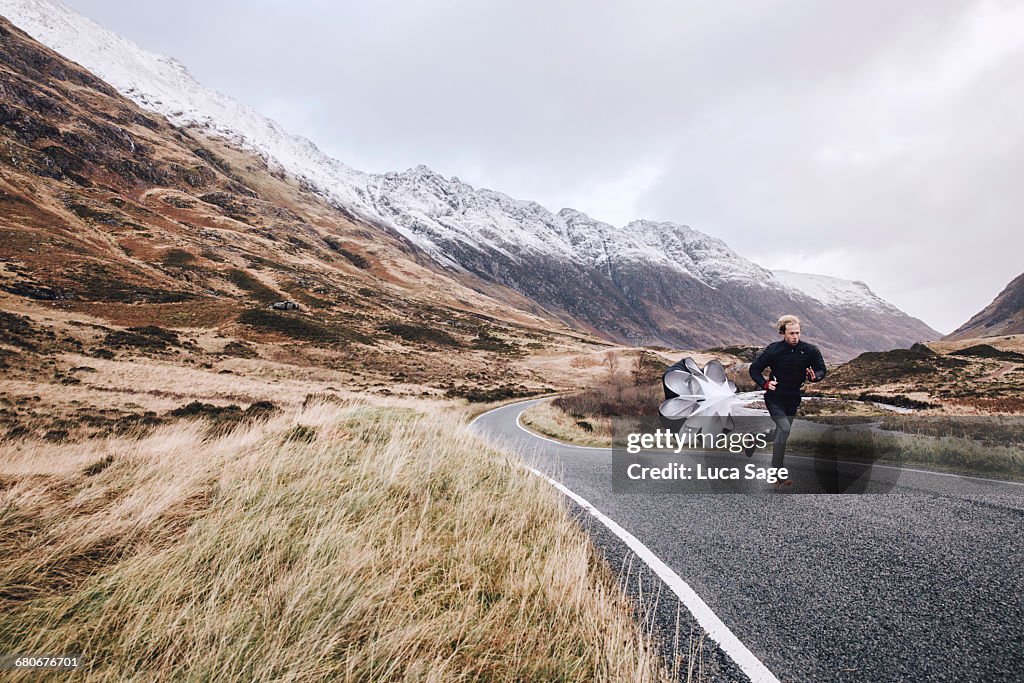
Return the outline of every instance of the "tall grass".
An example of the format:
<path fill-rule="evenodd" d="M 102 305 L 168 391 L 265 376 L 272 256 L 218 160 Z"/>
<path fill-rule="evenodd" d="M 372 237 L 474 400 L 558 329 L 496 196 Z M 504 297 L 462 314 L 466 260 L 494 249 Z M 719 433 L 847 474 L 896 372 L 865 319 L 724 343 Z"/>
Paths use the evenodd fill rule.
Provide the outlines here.
<path fill-rule="evenodd" d="M 664 399 L 661 377 L 665 367 L 664 361 L 648 352 L 642 351 L 632 356 L 629 368 L 621 369 L 619 356 L 610 352 L 605 355 L 602 370 L 580 390 L 559 396 L 531 407 L 522 414 L 522 422 L 535 431 L 561 441 L 586 446 L 611 447 L 613 434 L 612 417 L 654 417 L 660 404 Z"/>
<path fill-rule="evenodd" d="M 796 428 L 787 443 L 791 450 L 812 453 L 825 453 L 857 461 L 880 461 L 903 465 L 925 465 L 976 476 L 993 476 L 1024 479 L 1024 451 L 1019 446 L 999 445 L 988 445 L 972 439 L 952 436 L 930 436 L 918 434 L 886 433 L 859 431 L 837 431 L 824 441 L 821 434 L 808 433 Z"/>
<path fill-rule="evenodd" d="M 80 680 L 538 680 L 662 680 L 665 674 L 651 644 L 632 619 L 629 605 L 584 535 L 545 483 L 524 473 L 513 458 L 491 448 L 468 432 L 455 414 L 352 404 L 315 403 L 247 424 L 218 437 L 196 421 L 160 427 L 146 437 L 98 439 L 71 447 L 30 440 L 0 443 L 0 653 L 80 654 L 85 661 Z M 36 673 L 14 673 L 14 681 L 38 677 Z"/>
<path fill-rule="evenodd" d="M 1024 446 L 1024 418 L 1017 416 L 981 415 L 919 415 L 887 414 L 879 425 L 882 429 L 929 436 L 941 437 L 945 436 L 980 441 L 984 446 L 1002 445 L 1020 448 Z"/>
<path fill-rule="evenodd" d="M 642 353 L 634 358 L 628 372 L 619 369 L 618 358 L 609 352 L 605 360 L 606 371 L 602 373 L 581 390 L 555 398 L 551 404 L 577 419 L 607 418 L 617 416 L 638 416 L 655 414 L 664 396 L 660 377 L 664 371 L 664 363 L 651 358 L 649 354 Z"/>
<path fill-rule="evenodd" d="M 534 431 L 560 441 L 580 445 L 607 448 L 611 448 L 613 434 L 611 417 L 591 417 L 585 420 L 576 418 L 556 407 L 549 401 L 542 401 L 524 411 L 521 416 L 522 423 Z"/>

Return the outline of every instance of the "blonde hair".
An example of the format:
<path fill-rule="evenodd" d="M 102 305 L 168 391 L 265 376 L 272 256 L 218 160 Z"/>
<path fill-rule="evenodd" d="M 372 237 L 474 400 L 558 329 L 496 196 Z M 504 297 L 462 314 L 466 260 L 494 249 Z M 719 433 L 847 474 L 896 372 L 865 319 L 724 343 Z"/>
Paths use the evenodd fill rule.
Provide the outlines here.
<path fill-rule="evenodd" d="M 799 318 L 794 315 L 784 315 L 778 319 L 777 323 L 777 327 L 780 334 L 784 334 L 786 330 L 787 325 L 794 323 L 800 324 Z"/>

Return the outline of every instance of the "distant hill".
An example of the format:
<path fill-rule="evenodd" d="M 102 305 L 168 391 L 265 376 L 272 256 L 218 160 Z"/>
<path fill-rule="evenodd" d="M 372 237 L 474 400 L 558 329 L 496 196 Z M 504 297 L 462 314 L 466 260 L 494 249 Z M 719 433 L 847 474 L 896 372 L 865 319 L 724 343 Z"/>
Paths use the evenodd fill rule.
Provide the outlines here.
<path fill-rule="evenodd" d="M 944 339 L 952 340 L 1019 334 L 1024 333 L 1024 272 L 1009 283 L 1006 287 L 990 304 L 959 328 Z"/>
<path fill-rule="evenodd" d="M 953 414 L 1004 413 L 1020 414 L 1024 409 L 1024 355 L 1021 351 L 1024 338 L 1011 336 L 1001 338 L 993 345 L 969 341 L 946 341 L 915 345 L 909 349 L 900 349 L 883 352 L 866 352 L 829 372 L 822 382 L 807 386 L 808 394 L 876 401 L 917 409 L 936 408 Z"/>

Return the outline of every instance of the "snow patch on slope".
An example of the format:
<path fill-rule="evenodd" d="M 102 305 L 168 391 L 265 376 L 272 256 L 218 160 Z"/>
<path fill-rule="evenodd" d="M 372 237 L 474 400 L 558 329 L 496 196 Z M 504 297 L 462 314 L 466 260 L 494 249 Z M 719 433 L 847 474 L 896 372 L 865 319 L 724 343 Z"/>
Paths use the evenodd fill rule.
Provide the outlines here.
<path fill-rule="evenodd" d="M 783 270 L 777 270 L 772 273 L 782 285 L 812 298 L 831 308 L 859 307 L 897 312 L 896 308 L 879 297 L 863 282 L 846 280 L 827 276 L 792 272 Z"/>

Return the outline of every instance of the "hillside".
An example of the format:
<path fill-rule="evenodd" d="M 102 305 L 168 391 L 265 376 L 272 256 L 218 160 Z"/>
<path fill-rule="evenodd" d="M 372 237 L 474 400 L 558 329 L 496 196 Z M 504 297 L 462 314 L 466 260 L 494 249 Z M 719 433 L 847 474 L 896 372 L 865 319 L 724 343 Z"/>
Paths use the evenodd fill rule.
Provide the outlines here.
<path fill-rule="evenodd" d="M 15 427 L 59 434 L 68 409 L 96 415 L 110 407 L 137 421 L 148 412 L 160 414 L 194 400 L 247 404 L 268 398 L 264 389 L 249 391 L 239 375 L 275 376 L 284 381 L 319 373 L 309 387 L 417 396 L 499 398 L 540 392 L 567 380 L 568 372 L 548 367 L 541 375 L 524 357 L 607 347 L 605 343 L 542 315 L 523 312 L 532 303 L 507 290 L 497 299 L 458 283 L 398 235 L 353 218 L 285 176 L 271 172 L 261 159 L 146 112 L 88 72 L 42 46 L 0 18 L 0 236 L 0 363 L 5 373 L 4 410 Z M 275 311 L 271 303 L 295 301 L 301 310 Z"/>
<path fill-rule="evenodd" d="M 976 337 L 987 337 L 1020 334 L 1024 333 L 1024 272 L 1010 282 L 990 304 L 945 338 L 949 340 L 958 340 Z"/>
<path fill-rule="evenodd" d="M 808 394 L 883 402 L 908 408 L 932 410 L 953 414 L 1024 414 L 1024 337 L 1007 336 L 996 339 L 971 339 L 917 344 L 908 349 L 864 353 L 831 371 L 823 381 L 809 388 Z"/>

